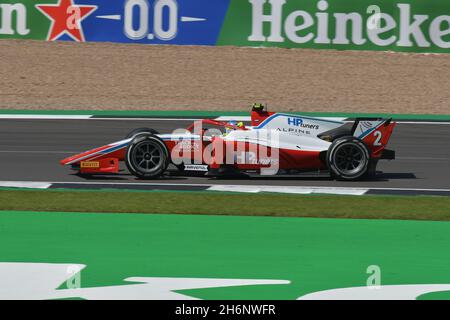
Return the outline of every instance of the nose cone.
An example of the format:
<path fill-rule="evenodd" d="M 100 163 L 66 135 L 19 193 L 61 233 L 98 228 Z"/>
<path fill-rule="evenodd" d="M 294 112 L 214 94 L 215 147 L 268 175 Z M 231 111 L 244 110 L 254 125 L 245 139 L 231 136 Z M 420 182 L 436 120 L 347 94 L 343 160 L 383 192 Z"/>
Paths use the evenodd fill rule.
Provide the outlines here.
<path fill-rule="evenodd" d="M 75 156 L 71 156 L 64 159 L 60 161 L 60 164 L 63 165 L 63 166 L 68 164 L 75 160 L 76 160 L 76 158 L 80 155 L 73 155 Z"/>
<path fill-rule="evenodd" d="M 110 146 L 104 146 L 94 149 L 75 155 L 71 156 L 60 161 L 61 166 L 62 165 L 66 165 L 73 164 L 82 160 L 88 160 L 90 155 L 91 156 L 92 156 L 108 148 Z"/>

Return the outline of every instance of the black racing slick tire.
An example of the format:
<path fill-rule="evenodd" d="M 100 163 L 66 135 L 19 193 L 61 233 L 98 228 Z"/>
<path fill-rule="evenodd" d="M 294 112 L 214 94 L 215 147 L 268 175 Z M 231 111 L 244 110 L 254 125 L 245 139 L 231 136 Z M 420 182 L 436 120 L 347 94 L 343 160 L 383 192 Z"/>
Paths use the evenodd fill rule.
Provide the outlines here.
<path fill-rule="evenodd" d="M 360 179 L 367 175 L 370 165 L 370 152 L 366 145 L 360 140 L 351 136 L 339 138 L 332 143 L 327 153 L 327 164 L 333 177 L 339 180 L 344 180 L 351 181 Z"/>
<path fill-rule="evenodd" d="M 133 137 L 138 134 L 143 133 L 149 133 L 154 135 L 159 134 L 159 132 L 151 128 L 137 128 L 128 133 L 125 137 L 125 139 L 128 139 Z"/>
<path fill-rule="evenodd" d="M 142 179 L 153 179 L 162 175 L 166 170 L 170 161 L 169 158 L 169 152 L 166 146 L 162 140 L 153 134 L 144 133 L 135 136 L 127 148 L 125 158 L 126 165 L 131 174 Z"/>

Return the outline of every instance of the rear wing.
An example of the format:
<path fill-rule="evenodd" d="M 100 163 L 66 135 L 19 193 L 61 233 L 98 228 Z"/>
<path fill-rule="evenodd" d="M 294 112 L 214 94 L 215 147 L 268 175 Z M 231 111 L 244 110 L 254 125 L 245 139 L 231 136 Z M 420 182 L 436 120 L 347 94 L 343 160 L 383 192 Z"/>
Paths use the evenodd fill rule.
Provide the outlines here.
<path fill-rule="evenodd" d="M 387 119 L 383 118 L 357 118 L 352 128 L 352 135 L 363 141 L 371 151 L 373 158 L 390 159 L 395 159 L 395 151 L 387 150 L 386 147 L 389 141 L 396 123 L 392 122 L 392 118 Z"/>

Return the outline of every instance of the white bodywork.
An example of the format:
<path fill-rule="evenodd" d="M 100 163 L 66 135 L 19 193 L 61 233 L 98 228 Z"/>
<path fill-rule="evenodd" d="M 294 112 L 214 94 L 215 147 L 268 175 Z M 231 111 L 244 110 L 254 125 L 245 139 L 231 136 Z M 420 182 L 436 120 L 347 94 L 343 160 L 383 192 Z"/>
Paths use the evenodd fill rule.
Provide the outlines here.
<path fill-rule="evenodd" d="M 323 132 L 337 128 L 343 125 L 345 122 L 314 118 L 277 113 L 266 119 L 257 126 L 253 127 L 249 130 L 236 130 L 228 134 L 224 139 L 228 141 L 243 141 L 261 144 L 266 146 L 293 150 L 316 151 L 321 151 L 328 150 L 331 143 L 318 138 L 317 135 Z"/>

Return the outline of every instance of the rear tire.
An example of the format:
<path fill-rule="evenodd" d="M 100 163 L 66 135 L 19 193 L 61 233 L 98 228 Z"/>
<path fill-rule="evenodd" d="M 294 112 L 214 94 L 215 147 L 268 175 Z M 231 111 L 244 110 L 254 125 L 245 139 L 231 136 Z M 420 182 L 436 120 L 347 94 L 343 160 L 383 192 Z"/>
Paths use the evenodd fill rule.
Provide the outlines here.
<path fill-rule="evenodd" d="M 142 179 L 153 179 L 162 175 L 165 171 L 169 163 L 169 153 L 167 147 L 161 139 L 154 135 L 145 133 L 135 136 L 127 148 L 125 159 L 126 166 L 130 172 L 135 176 Z"/>
<path fill-rule="evenodd" d="M 355 137 L 346 136 L 335 140 L 331 145 L 327 153 L 327 164 L 330 170 L 332 177 L 341 180 L 353 181 L 362 178 L 368 173 L 370 165 L 370 152 L 364 143 Z"/>

